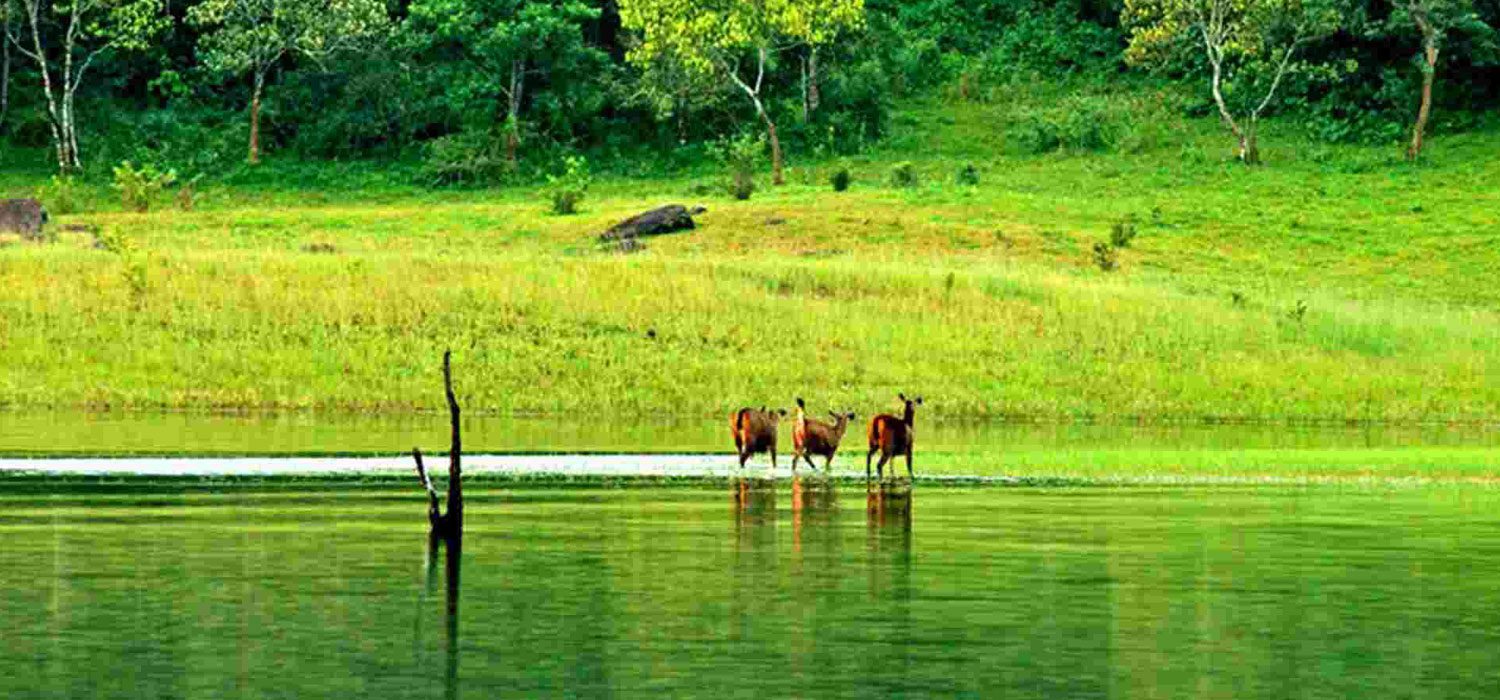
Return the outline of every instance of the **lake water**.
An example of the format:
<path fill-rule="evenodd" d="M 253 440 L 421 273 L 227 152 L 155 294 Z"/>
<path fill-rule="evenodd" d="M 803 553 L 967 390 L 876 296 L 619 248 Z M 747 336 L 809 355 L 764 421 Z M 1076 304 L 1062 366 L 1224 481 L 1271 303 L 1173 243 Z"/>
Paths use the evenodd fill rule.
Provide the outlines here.
<path fill-rule="evenodd" d="M 828 493 L 804 484 L 724 481 L 687 488 L 471 489 L 458 571 L 428 553 L 423 499 L 415 487 L 198 491 L 176 484 L 128 489 L 70 487 L 0 490 L 0 698 L 603 697 L 971 697 L 1489 698 L 1500 690 L 1500 490 L 1482 486 L 1339 486 L 1235 488 L 920 488 L 908 505 L 871 514 L 862 488 Z"/>

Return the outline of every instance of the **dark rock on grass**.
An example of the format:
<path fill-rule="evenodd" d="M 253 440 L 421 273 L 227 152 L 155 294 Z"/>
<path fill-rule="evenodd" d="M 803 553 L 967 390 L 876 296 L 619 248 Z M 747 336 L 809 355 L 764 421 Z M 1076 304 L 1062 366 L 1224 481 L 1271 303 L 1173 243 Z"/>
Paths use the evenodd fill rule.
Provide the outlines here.
<path fill-rule="evenodd" d="M 29 198 L 23 199 L 8 199 L 0 200 L 0 231 L 8 231 L 19 233 L 23 239 L 35 241 L 42 240 L 42 228 L 49 220 L 46 210 L 38 200 Z"/>
<path fill-rule="evenodd" d="M 707 210 L 701 206 L 690 208 L 674 204 L 647 211 L 618 223 L 599 236 L 601 242 L 622 242 L 627 240 L 667 234 L 685 230 L 691 230 L 696 227 L 692 217 Z"/>

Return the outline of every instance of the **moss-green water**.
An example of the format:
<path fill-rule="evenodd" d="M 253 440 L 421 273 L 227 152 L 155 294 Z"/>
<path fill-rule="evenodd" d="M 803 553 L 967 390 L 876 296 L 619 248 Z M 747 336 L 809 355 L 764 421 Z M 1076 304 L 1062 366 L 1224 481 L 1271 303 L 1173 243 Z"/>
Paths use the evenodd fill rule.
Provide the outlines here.
<path fill-rule="evenodd" d="M 888 513 L 883 523 L 866 515 L 862 491 L 841 491 L 834 507 L 794 508 L 790 487 L 759 493 L 742 512 L 728 488 L 601 490 L 472 489 L 457 596 L 450 599 L 441 558 L 427 568 L 422 497 L 411 490 L 187 493 L 148 490 L 127 498 L 0 496 L 0 630 L 0 695 L 7 697 L 269 697 L 750 696 L 1265 697 L 1489 697 L 1500 676 L 1492 661 L 1500 602 L 1488 573 L 1500 566 L 1500 490 L 1482 486 L 1257 488 L 918 489 L 909 520 Z"/>

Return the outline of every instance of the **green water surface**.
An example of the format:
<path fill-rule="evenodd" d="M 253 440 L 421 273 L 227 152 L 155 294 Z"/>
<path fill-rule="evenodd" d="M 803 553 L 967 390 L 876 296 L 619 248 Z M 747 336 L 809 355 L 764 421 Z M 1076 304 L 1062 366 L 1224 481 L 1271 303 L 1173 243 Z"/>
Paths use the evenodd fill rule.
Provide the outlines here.
<path fill-rule="evenodd" d="M 681 488 L 472 488 L 458 571 L 446 567 L 441 547 L 429 557 L 423 501 L 414 489 L 358 487 L 323 490 L 70 488 L 0 491 L 0 698 L 574 697 L 1118 697 L 1333 698 L 1494 697 L 1500 683 L 1500 491 L 1483 485 L 1245 487 L 922 488 L 909 505 L 870 514 L 863 490 L 793 492 L 791 483 L 753 486 L 743 498 L 728 480 Z"/>

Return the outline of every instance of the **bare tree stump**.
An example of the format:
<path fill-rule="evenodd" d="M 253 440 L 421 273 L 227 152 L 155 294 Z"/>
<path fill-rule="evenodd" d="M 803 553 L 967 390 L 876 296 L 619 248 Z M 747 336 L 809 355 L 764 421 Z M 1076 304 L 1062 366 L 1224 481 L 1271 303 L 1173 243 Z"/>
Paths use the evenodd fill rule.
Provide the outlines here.
<path fill-rule="evenodd" d="M 412 453 L 420 482 L 429 495 L 429 520 L 433 537 L 446 539 L 451 544 L 461 539 L 463 527 L 463 504 L 461 478 L 461 453 L 460 410 L 452 387 L 451 372 L 451 349 L 443 354 L 443 372 L 445 395 L 449 411 L 451 435 L 449 455 L 449 477 L 447 487 L 447 513 L 442 513 L 439 496 L 426 470 L 420 448 L 413 447 Z"/>

